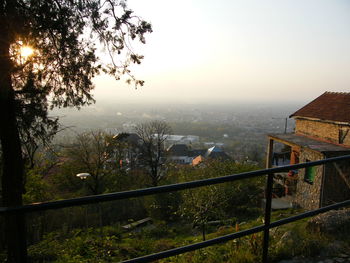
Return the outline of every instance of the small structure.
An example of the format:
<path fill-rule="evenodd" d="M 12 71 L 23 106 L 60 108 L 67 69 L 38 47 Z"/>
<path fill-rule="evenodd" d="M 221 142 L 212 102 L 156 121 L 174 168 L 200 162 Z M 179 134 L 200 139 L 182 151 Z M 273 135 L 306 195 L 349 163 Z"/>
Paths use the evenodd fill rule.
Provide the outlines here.
<path fill-rule="evenodd" d="M 209 159 L 214 160 L 224 161 L 231 160 L 231 157 L 225 153 L 222 149 L 217 146 L 212 146 L 214 147 L 211 147 L 206 150 L 201 150 L 201 153 L 198 149 L 196 153 L 195 151 L 193 154 L 194 157 L 192 162 L 192 166 L 194 166 L 198 165 L 204 161 Z"/>
<path fill-rule="evenodd" d="M 172 144 L 167 150 L 167 156 L 168 160 L 174 163 L 181 164 L 191 164 L 195 166 L 202 162 L 203 160 L 208 159 L 214 159 L 224 161 L 232 159 L 221 149 L 217 145 L 207 149 L 191 149 L 185 144 Z"/>
<path fill-rule="evenodd" d="M 171 146 L 173 144 L 182 144 L 191 145 L 191 144 L 199 142 L 199 136 L 193 135 L 166 135 L 166 140 L 165 142 L 167 146 Z"/>
<path fill-rule="evenodd" d="M 167 149 L 168 160 L 175 163 L 182 164 L 189 164 L 192 162 L 193 158 L 193 157 L 190 156 L 190 151 L 186 144 L 174 144 Z"/>
<path fill-rule="evenodd" d="M 147 224 L 152 223 L 152 219 L 149 217 L 142 219 L 126 225 L 125 225 L 121 227 L 125 230 L 131 230 L 135 228 L 147 225 Z"/>
<path fill-rule="evenodd" d="M 326 92 L 291 115 L 296 121 L 296 125 L 295 132 L 291 134 L 274 134 L 268 135 L 269 140 L 268 149 L 267 168 L 273 166 L 273 157 L 277 155 L 273 153 L 274 142 L 279 142 L 290 147 L 290 164 L 313 161 L 333 157 L 350 154 L 350 93 Z M 282 178 L 275 177 L 275 182 L 283 186 L 285 190 L 285 195 L 290 196 L 293 202 L 307 209 L 314 209 L 337 202 L 350 199 L 350 163 L 346 161 L 301 169 L 297 171 L 291 171 Z"/>

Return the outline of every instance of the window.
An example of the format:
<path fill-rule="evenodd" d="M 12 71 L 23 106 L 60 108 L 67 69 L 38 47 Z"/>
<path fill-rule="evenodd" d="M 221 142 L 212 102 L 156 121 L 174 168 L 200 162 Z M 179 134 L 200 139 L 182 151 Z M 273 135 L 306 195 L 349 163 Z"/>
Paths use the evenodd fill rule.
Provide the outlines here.
<path fill-rule="evenodd" d="M 314 182 L 315 177 L 316 173 L 316 167 L 314 166 L 310 167 L 305 168 L 305 170 L 304 181 L 310 184 L 313 184 Z M 306 160 L 306 162 L 310 162 L 310 160 Z"/>

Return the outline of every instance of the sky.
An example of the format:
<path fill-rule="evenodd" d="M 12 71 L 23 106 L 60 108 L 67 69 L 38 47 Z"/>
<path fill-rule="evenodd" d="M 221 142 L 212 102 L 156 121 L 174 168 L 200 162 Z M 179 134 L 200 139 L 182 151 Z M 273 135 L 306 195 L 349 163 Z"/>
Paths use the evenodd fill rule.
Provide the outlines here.
<path fill-rule="evenodd" d="M 158 103 L 225 103 L 262 101 L 267 102 L 307 102 L 328 91 L 350 92 L 350 1 L 343 0 L 201 0 L 129 0 L 128 4 L 135 13 L 152 24 L 153 33 L 146 36 L 146 45 L 136 46 L 136 51 L 146 56 L 143 63 L 132 69 L 137 78 L 145 80 L 145 85 L 137 90 L 121 81 L 116 82 L 113 78 L 102 76 L 95 79 L 96 88 L 94 93 L 97 101 L 106 101 L 121 103 L 135 102 Z"/>

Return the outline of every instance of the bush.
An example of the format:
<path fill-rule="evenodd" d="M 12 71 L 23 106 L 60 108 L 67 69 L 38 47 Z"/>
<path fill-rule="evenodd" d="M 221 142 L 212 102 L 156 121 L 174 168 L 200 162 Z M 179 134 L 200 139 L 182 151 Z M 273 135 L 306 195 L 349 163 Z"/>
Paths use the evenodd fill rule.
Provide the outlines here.
<path fill-rule="evenodd" d="M 181 200 L 181 194 L 178 192 L 171 192 L 169 193 L 159 194 L 149 197 L 147 201 L 149 214 L 152 219 L 170 222 L 175 221 L 179 219 L 179 215 L 175 212 L 177 212 L 182 201 Z"/>
<path fill-rule="evenodd" d="M 305 229 L 305 222 L 298 222 L 293 225 L 288 231 L 284 232 L 281 236 L 277 235 L 274 238 L 274 240 L 280 240 L 278 242 L 274 241 L 272 244 L 271 254 L 273 259 L 276 261 L 288 258 L 292 258 L 296 256 L 301 255 L 305 257 L 312 257 L 320 254 L 321 251 L 326 247 L 328 242 L 326 238 L 318 233 L 313 233 Z"/>

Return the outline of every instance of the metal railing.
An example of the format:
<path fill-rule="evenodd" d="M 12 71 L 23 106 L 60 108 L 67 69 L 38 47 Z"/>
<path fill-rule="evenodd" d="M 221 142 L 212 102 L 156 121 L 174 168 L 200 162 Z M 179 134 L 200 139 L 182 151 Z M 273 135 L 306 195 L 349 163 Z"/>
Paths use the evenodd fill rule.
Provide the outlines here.
<path fill-rule="evenodd" d="M 181 183 L 128 191 L 113 193 L 63 200 L 25 205 L 17 207 L 0 207 L 0 216 L 4 216 L 10 214 L 25 214 L 30 212 L 34 212 L 89 204 L 102 202 L 119 200 L 170 192 L 229 182 L 261 176 L 267 175 L 266 196 L 266 202 L 264 224 L 256 227 L 201 242 L 164 251 L 124 261 L 124 263 L 148 262 L 177 255 L 225 242 L 255 233 L 264 232 L 263 243 L 263 250 L 262 263 L 268 263 L 269 233 L 270 229 L 276 227 L 325 212 L 331 210 L 336 209 L 350 205 L 350 200 L 345 201 L 303 213 L 270 223 L 272 196 L 273 176 L 275 173 L 282 172 L 315 166 L 322 165 L 339 161 L 350 160 L 350 155 L 331 158 L 310 162 L 265 169 L 220 177 Z"/>

